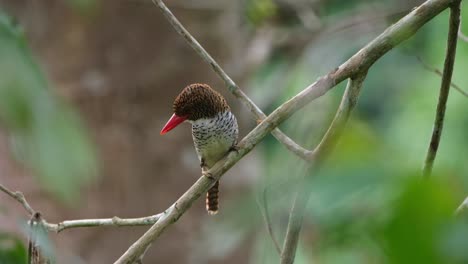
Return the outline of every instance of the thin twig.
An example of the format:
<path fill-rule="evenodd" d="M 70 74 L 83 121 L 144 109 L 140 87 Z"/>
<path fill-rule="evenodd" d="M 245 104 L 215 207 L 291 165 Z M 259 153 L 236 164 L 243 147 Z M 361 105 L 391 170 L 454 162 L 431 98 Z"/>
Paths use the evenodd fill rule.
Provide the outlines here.
<path fill-rule="evenodd" d="M 356 77 L 349 80 L 347 87 L 343 95 L 340 105 L 334 118 L 330 126 L 319 144 L 314 151 L 314 158 L 311 162 L 309 172 L 305 175 L 315 175 L 322 161 L 334 147 L 338 139 L 342 133 L 351 113 L 355 106 L 363 83 L 366 76 L 366 71 Z M 292 264 L 294 261 L 296 251 L 299 239 L 300 232 L 307 203 L 310 196 L 311 189 L 308 183 L 310 183 L 310 176 L 306 176 L 304 179 L 304 184 L 300 184 L 301 188 L 297 192 L 290 214 L 281 256 L 281 264 Z"/>
<path fill-rule="evenodd" d="M 67 229 L 83 227 L 113 226 L 136 226 L 151 225 L 157 222 L 161 214 L 157 214 L 155 215 L 137 218 L 120 218 L 116 216 L 112 218 L 92 219 L 67 220 L 57 223 L 50 223 L 45 220 L 41 217 L 42 224 L 48 231 L 57 232 L 57 233 Z M 22 193 L 17 191 L 15 192 L 10 190 L 6 187 L 0 183 L 0 191 L 4 192 L 17 201 L 23 206 L 30 216 L 34 216 L 36 212 L 29 204 Z"/>
<path fill-rule="evenodd" d="M 159 7 L 163 14 L 173 27 L 186 41 L 204 61 L 208 63 L 216 74 L 222 79 L 230 92 L 247 107 L 257 120 L 262 120 L 267 117 L 258 106 L 247 96 L 213 58 L 185 28 L 167 7 L 162 0 L 152 0 L 154 4 Z M 276 128 L 272 133 L 273 136 L 284 145 L 289 150 L 303 159 L 307 160 L 310 151 L 302 147 L 291 139 L 280 130 Z"/>
<path fill-rule="evenodd" d="M 455 0 L 450 7 L 449 31 L 448 33 L 446 54 L 440 91 L 439 100 L 437 106 L 436 113 L 431 140 L 429 145 L 423 170 L 423 174 L 425 178 L 430 177 L 440 141 L 443 128 L 446 106 L 449 93 L 455 59 L 457 40 L 457 34 L 460 23 L 460 6 L 461 0 Z"/>
<path fill-rule="evenodd" d="M 21 192 L 17 191 L 14 192 L 5 187 L 4 185 L 0 184 L 0 190 L 7 194 L 11 197 L 19 202 L 24 208 L 28 213 L 31 217 L 32 216 L 36 213 L 35 212 L 26 200 L 24 196 Z"/>
<path fill-rule="evenodd" d="M 467 196 L 464 200 L 456 210 L 455 213 L 456 216 L 458 216 L 464 211 L 468 208 L 468 198 Z"/>
<path fill-rule="evenodd" d="M 465 35 L 462 31 L 462 19 L 460 15 L 460 24 L 458 30 L 458 38 L 462 40 L 463 41 L 468 43 L 468 36 Z"/>
<path fill-rule="evenodd" d="M 463 41 L 468 43 L 468 36 L 464 35 L 465 34 L 461 31 L 461 27 L 458 32 L 458 36 L 460 40 L 461 39 Z"/>
<path fill-rule="evenodd" d="M 131 245 L 123 255 L 115 262 L 116 264 L 131 263 L 137 259 L 151 243 L 155 240 L 170 226 L 174 223 L 192 206 L 193 202 L 203 194 L 233 166 L 244 156 L 250 152 L 263 138 L 281 123 L 310 102 L 326 93 L 341 82 L 353 76 L 357 76 L 368 69 L 379 59 L 390 50 L 417 32 L 422 26 L 449 6 L 454 0 L 428 0 L 417 8 L 394 24 L 349 59 L 338 68 L 322 77 L 276 109 L 249 133 L 245 138 L 240 141 L 238 151 L 231 153 L 219 161 L 202 177 L 189 188 L 176 202 L 167 209 L 156 223 L 135 242 Z M 314 158 L 321 152 L 313 154 Z"/>
<path fill-rule="evenodd" d="M 425 69 L 434 73 L 442 77 L 443 76 L 442 72 L 438 69 L 436 68 L 431 66 L 425 62 L 424 62 L 420 56 L 416 56 L 417 59 L 422 65 Z M 461 94 L 466 97 L 468 97 L 468 92 L 466 92 L 456 84 L 452 82 L 450 84 L 451 88 L 452 87 Z"/>
<path fill-rule="evenodd" d="M 258 203 L 259 208 L 263 216 L 265 223 L 266 228 L 268 233 L 270 237 L 279 256 L 281 256 L 281 248 L 275 236 L 273 231 L 272 224 L 269 213 L 267 197 L 267 189 L 265 188 L 262 193 L 262 195 L 260 199 L 262 201 L 257 201 Z"/>

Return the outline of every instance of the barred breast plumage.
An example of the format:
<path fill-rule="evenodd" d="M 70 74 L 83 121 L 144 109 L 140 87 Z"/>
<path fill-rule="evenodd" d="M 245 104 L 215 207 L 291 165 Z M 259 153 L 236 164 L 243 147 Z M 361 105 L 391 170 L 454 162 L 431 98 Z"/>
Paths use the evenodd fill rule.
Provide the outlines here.
<path fill-rule="evenodd" d="M 200 119 L 192 122 L 192 135 L 195 147 L 200 160 L 203 161 L 204 165 L 211 168 L 219 159 L 223 157 L 226 153 L 236 142 L 238 135 L 238 127 L 236 118 L 229 110 L 216 115 L 215 117 L 206 119 Z"/>
<path fill-rule="evenodd" d="M 206 84 L 193 84 L 186 87 L 177 97 L 174 102 L 174 114 L 165 126 L 161 132 L 162 135 L 172 129 L 180 123 L 186 120 L 192 124 L 192 136 L 203 173 L 210 168 L 233 148 L 237 142 L 238 134 L 238 126 L 237 121 L 223 97 Z M 218 211 L 218 204 L 219 182 L 216 182 L 214 186 L 208 191 L 206 199 L 206 207 L 209 214 L 216 214 Z"/>

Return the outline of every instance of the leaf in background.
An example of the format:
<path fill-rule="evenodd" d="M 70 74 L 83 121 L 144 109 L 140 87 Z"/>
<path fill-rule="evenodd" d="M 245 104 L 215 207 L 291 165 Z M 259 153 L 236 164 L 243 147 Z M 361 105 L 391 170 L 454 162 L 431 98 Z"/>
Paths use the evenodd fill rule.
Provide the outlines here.
<path fill-rule="evenodd" d="M 80 14 L 85 15 L 90 15 L 94 14 L 95 10 L 97 10 L 98 5 L 98 1 L 96 0 L 66 0 L 65 2 L 72 8 L 78 11 Z"/>
<path fill-rule="evenodd" d="M 277 10 L 277 6 L 275 4 L 272 0 L 250 0 L 245 2 L 245 10 L 247 18 L 247 19 L 252 25 L 257 26 L 261 25 L 263 23 L 275 14 Z"/>
<path fill-rule="evenodd" d="M 38 66 L 34 61 L 27 47 L 24 35 L 11 21 L 6 15 L 0 13 L 0 76 L 0 121 L 10 130 L 14 145 L 14 150 L 18 157 L 35 171 L 44 187 L 68 203 L 79 196 L 80 187 L 89 182 L 95 170 L 95 154 L 78 117 L 73 112 L 70 108 L 59 101 L 48 88 L 48 84 Z"/>
<path fill-rule="evenodd" d="M 27 263 L 27 252 L 25 247 L 19 239 L 8 234 L 4 233 L 0 233 L 0 263 Z"/>
<path fill-rule="evenodd" d="M 445 233 L 454 223 L 453 213 L 456 207 L 456 201 L 451 187 L 444 182 L 433 180 L 427 180 L 423 181 L 419 178 L 407 182 L 403 189 L 401 196 L 396 200 L 392 215 L 387 225 L 383 227 L 382 233 L 385 243 L 386 252 L 391 263 L 397 263 L 401 264 L 410 263 L 443 264 L 454 263 L 447 260 L 449 259 L 443 255 L 440 246 L 440 242 L 443 237 L 446 237 Z"/>

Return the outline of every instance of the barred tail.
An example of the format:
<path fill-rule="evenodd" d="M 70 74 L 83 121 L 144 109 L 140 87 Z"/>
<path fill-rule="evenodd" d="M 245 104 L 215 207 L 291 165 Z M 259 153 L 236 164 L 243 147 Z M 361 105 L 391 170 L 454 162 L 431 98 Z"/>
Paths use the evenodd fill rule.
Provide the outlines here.
<path fill-rule="evenodd" d="M 218 213 L 218 203 L 219 185 L 219 181 L 217 181 L 214 186 L 209 189 L 206 195 L 206 209 L 209 215 L 214 215 Z"/>

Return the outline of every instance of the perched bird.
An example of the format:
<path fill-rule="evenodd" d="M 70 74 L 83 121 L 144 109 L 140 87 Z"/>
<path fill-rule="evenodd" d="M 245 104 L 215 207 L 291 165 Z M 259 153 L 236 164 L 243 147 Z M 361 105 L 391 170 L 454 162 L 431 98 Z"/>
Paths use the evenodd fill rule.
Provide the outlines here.
<path fill-rule="evenodd" d="M 226 101 L 222 96 L 208 85 L 195 83 L 185 87 L 182 91 L 176 98 L 173 104 L 173 111 L 175 112 L 163 128 L 160 133 L 162 135 L 173 129 L 181 123 L 188 120 L 192 125 L 192 136 L 203 174 L 231 150 L 235 148 L 238 136 L 238 126 L 237 121 Z M 207 212 L 211 215 L 218 213 L 218 204 L 219 182 L 218 180 L 213 187 L 207 192 L 206 199 L 206 206 Z"/>

